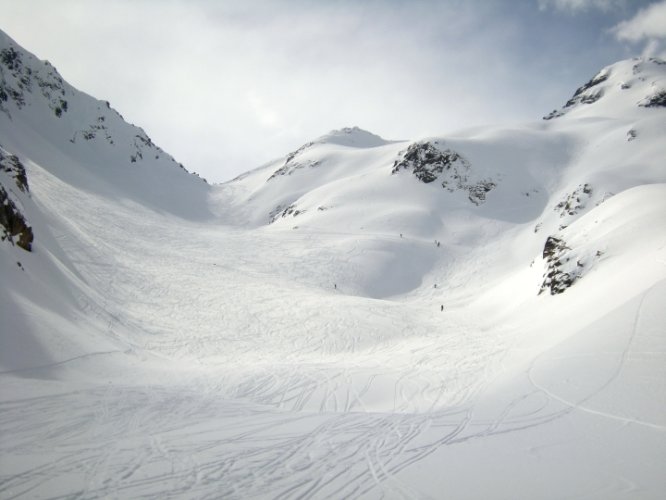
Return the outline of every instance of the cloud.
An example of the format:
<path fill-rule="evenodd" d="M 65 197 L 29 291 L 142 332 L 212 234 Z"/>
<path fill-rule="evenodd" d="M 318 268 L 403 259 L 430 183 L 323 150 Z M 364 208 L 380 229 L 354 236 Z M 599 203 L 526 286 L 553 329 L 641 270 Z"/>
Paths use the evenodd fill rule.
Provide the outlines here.
<path fill-rule="evenodd" d="M 610 37 L 609 44 L 597 44 L 599 31 L 624 18 L 616 16 L 603 27 L 600 20 L 555 15 L 555 9 L 614 8 L 625 0 L 544 0 L 525 2 L 497 2 L 450 0 L 387 0 L 318 2 L 310 0 L 246 0 L 242 2 L 221 2 L 214 0 L 93 0 L 0 0 L 4 29 L 22 45 L 54 63 L 69 82 L 96 97 L 107 100 L 129 120 L 142 126 L 154 141 L 194 171 L 213 181 L 224 180 L 281 155 L 335 128 L 357 125 L 390 139 L 420 138 L 478 125 L 536 119 L 564 99 L 591 74 L 614 58 L 625 57 L 624 45 Z"/>
<path fill-rule="evenodd" d="M 551 8 L 560 11 L 571 13 L 581 12 L 579 11 L 598 10 L 608 12 L 614 9 L 625 7 L 627 0 L 538 0 L 539 7 L 542 11 Z"/>
<path fill-rule="evenodd" d="M 497 7 L 480 4 L 424 0 L 357 3 L 350 0 L 329 3 L 298 0 L 253 0 L 240 3 L 205 1 L 118 0 L 114 2 L 61 0 L 55 8 L 50 1 L 20 2 L 0 0 L 2 15 L 14 17 L 13 26 L 23 26 L 34 10 L 45 14 L 31 18 L 30 30 L 19 30 L 18 42 L 41 48 L 71 83 L 101 99 L 108 99 L 127 119 L 144 127 L 150 136 L 189 168 L 214 181 L 236 174 L 295 148 L 333 128 L 357 125 L 389 138 L 431 135 L 455 128 L 496 121 L 521 110 L 524 100 L 495 99 L 501 87 L 513 88 L 513 75 L 505 55 L 519 23 L 511 17 L 496 19 Z M 61 15 L 57 30 L 49 29 L 54 8 Z"/>
<path fill-rule="evenodd" d="M 650 5 L 638 11 L 633 18 L 619 23 L 611 31 L 618 40 L 631 42 L 633 43 L 646 42 L 643 52 L 643 56 L 652 56 L 657 55 L 661 57 L 666 56 L 666 0 Z"/>
<path fill-rule="evenodd" d="M 618 39 L 627 41 L 636 42 L 652 38 L 666 38 L 666 0 L 651 5 L 641 10 L 631 19 L 620 23 L 614 28 L 614 32 Z"/>

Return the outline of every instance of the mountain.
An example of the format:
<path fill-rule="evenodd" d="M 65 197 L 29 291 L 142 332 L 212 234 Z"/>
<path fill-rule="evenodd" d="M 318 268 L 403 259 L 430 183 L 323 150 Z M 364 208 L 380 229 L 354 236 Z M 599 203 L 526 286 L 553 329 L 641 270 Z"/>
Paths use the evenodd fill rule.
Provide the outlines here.
<path fill-rule="evenodd" d="M 202 180 L 190 174 L 169 155 L 155 145 L 142 129 L 129 124 L 105 101 L 99 101 L 71 87 L 47 61 L 40 61 L 33 55 L 22 49 L 5 34 L 0 32 L 0 69 L 0 122 L 3 133 L 1 146 L 11 154 L 28 157 L 37 164 L 48 165 L 50 174 L 71 185 L 113 197 L 119 189 L 129 201 L 186 218 L 200 218 L 208 213 L 204 202 L 209 186 Z M 186 197 L 186 203 L 178 201 Z"/>
<path fill-rule="evenodd" d="M 479 128 L 439 137 L 390 141 L 356 127 L 333 131 L 228 183 L 212 186 L 187 171 L 109 106 L 68 86 L 55 69 L 0 34 L 0 386 L 0 497 L 276 497 L 659 498 L 663 491 L 665 378 L 666 222 L 665 63 L 656 59 L 623 60 L 602 70 L 546 119 L 508 128 Z"/>

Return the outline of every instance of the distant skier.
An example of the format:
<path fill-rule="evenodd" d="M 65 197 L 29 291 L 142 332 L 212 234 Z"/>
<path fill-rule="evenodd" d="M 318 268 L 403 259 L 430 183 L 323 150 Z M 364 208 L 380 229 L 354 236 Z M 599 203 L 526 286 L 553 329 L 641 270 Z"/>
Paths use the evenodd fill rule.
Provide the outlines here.
<path fill-rule="evenodd" d="M 443 307 L 443 306 L 442 304 L 440 309 L 442 313 L 444 308 Z"/>
<path fill-rule="evenodd" d="M 337 289 L 337 284 L 334 284 L 334 289 L 338 290 Z"/>

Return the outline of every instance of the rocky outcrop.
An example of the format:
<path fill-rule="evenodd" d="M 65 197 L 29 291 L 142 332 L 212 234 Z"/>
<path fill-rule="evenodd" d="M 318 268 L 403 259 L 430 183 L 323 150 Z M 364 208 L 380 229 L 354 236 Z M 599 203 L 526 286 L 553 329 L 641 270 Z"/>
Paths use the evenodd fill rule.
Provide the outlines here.
<path fill-rule="evenodd" d="M 666 107 L 666 90 L 660 90 L 647 97 L 638 104 L 639 106 L 648 108 L 661 107 Z"/>
<path fill-rule="evenodd" d="M 605 68 L 589 81 L 578 89 L 561 109 L 553 111 L 542 119 L 547 120 L 563 116 L 573 109 L 583 105 L 593 104 L 608 94 L 609 96 L 617 90 L 623 91 L 640 88 L 645 89 L 644 97 L 636 102 L 637 106 L 647 108 L 666 107 L 666 89 L 663 85 L 661 77 L 657 76 L 662 70 L 655 74 L 655 66 L 664 66 L 666 61 L 656 58 L 637 58 L 631 68 L 631 75 L 627 74 L 622 65 L 617 65 L 613 68 Z"/>
<path fill-rule="evenodd" d="M 562 293 L 573 284 L 580 276 L 575 269 L 571 269 L 565 272 L 565 267 L 568 268 L 572 267 L 567 265 L 571 259 L 569 254 L 570 249 L 563 240 L 554 236 L 549 236 L 546 241 L 543 250 L 542 257 L 546 264 L 546 270 L 538 293 L 539 295 L 548 290 L 552 296 Z"/>
<path fill-rule="evenodd" d="M 18 189 L 22 192 L 28 193 L 29 189 L 26 171 L 24 166 L 16 155 L 9 154 L 5 149 L 0 146 L 0 171 L 6 174 L 13 179 Z"/>
<path fill-rule="evenodd" d="M 577 89 L 574 94 L 560 110 L 554 110 L 548 115 L 543 117 L 544 120 L 548 120 L 562 116 L 568 112 L 572 108 L 580 104 L 591 104 L 599 100 L 604 94 L 603 89 L 595 89 L 593 88 L 609 79 L 610 71 L 603 70 L 582 86 Z"/>
<path fill-rule="evenodd" d="M 32 229 L 27 223 L 25 218 L 16 205 L 10 198 L 4 186 L 0 183 L 0 228 L 3 232 L 0 235 L 0 240 L 4 241 L 6 240 L 28 251 L 32 251 L 32 243 L 34 238 Z"/>
<path fill-rule="evenodd" d="M 411 171 L 417 179 L 424 183 L 440 182 L 443 188 L 450 192 L 461 190 L 466 192 L 470 201 L 476 205 L 482 204 L 486 198 L 486 194 L 496 186 L 495 181 L 488 179 L 472 180 L 471 164 L 461 155 L 450 149 L 439 149 L 437 143 L 425 142 L 412 143 L 405 151 L 401 152 L 399 158 L 395 160 L 392 171 L 393 175 L 402 170 Z"/>
<path fill-rule="evenodd" d="M 546 291 L 553 295 L 561 294 L 578 281 L 593 268 L 604 254 L 601 250 L 597 250 L 584 243 L 572 249 L 562 236 L 551 236 L 546 239 L 541 257 L 545 265 L 543 280 L 538 291 L 539 295 Z"/>
<path fill-rule="evenodd" d="M 47 62 L 42 63 L 38 66 L 26 64 L 23 58 L 25 54 L 10 46 L 0 50 L 0 111 L 10 114 L 7 103 L 11 102 L 20 110 L 26 103 L 26 94 L 38 92 L 44 97 L 55 116 L 60 117 L 68 111 L 68 104 L 64 82 L 56 69 Z"/>
<path fill-rule="evenodd" d="M 314 142 L 309 142 L 289 154 L 285 158 L 284 164 L 271 175 L 268 180 L 270 180 L 280 176 L 291 175 L 296 171 L 300 169 L 315 167 L 319 165 L 321 161 L 315 160 L 299 160 L 298 157 L 305 151 L 306 151 L 316 144 Z"/>
<path fill-rule="evenodd" d="M 378 147 L 391 143 L 382 138 L 358 127 L 346 127 L 338 130 L 333 130 L 313 141 L 307 143 L 296 150 L 286 155 L 283 165 L 275 171 L 268 179 L 268 181 L 283 176 L 288 176 L 302 169 L 312 168 L 320 166 L 324 163 L 321 159 L 302 158 L 303 154 L 315 146 L 328 144 L 329 145 L 342 146 L 346 148 L 371 148 Z"/>
<path fill-rule="evenodd" d="M 651 93 L 638 102 L 638 106 L 647 108 L 664 107 L 666 106 L 666 90 L 662 85 L 658 85 L 656 81 L 651 84 L 657 88 L 653 87 Z M 639 75 L 644 72 L 646 67 L 649 65 L 656 65 L 661 66 L 666 65 L 666 61 L 658 58 L 649 58 L 638 63 L 633 66 L 633 72 L 635 75 Z M 640 76 L 639 79 L 646 81 L 646 76 Z"/>
<path fill-rule="evenodd" d="M 31 251 L 34 235 L 31 227 L 27 224 L 26 219 L 19 208 L 19 204 L 13 185 L 21 193 L 27 195 L 29 191 L 28 181 L 25 168 L 17 156 L 11 154 L 0 146 L 0 239 L 15 244 L 24 250 Z"/>
<path fill-rule="evenodd" d="M 68 139 L 73 144 L 97 141 L 119 146 L 117 150 L 128 153 L 125 158 L 128 163 L 135 163 L 150 159 L 158 160 L 163 158 L 171 161 L 185 171 L 185 168 L 152 142 L 142 129 L 135 127 L 131 135 L 125 133 L 126 122 L 118 112 L 112 109 L 108 101 L 93 101 L 97 107 L 91 106 L 90 98 L 86 96 L 87 102 L 83 111 L 79 106 L 82 101 L 79 93 L 65 82 L 56 69 L 47 61 L 42 61 L 24 50 L 0 32 L 0 111 L 11 119 L 25 108 L 45 109 L 46 113 L 41 118 L 48 117 L 48 109 L 52 110 L 54 120 L 61 119 L 67 121 L 66 114 L 71 115 L 73 108 L 78 107 L 77 121 L 59 126 L 64 130 L 76 130 Z"/>
<path fill-rule="evenodd" d="M 129 156 L 129 163 L 135 163 L 144 159 L 151 158 L 158 159 L 165 155 L 162 149 L 155 145 L 151 139 L 141 129 L 140 133 L 135 134 L 130 145 L 131 152 Z M 96 119 L 94 123 L 83 129 L 76 131 L 69 140 L 71 143 L 75 144 L 79 141 L 92 141 L 101 139 L 106 141 L 110 145 L 114 145 L 116 141 L 113 136 L 106 123 L 106 116 L 100 114 Z M 102 112 L 101 107 L 98 107 L 98 112 Z M 184 169 L 183 165 L 179 164 L 180 168 Z"/>
<path fill-rule="evenodd" d="M 554 210 L 559 213 L 560 217 L 571 216 L 579 214 L 583 210 L 584 210 L 592 195 L 592 186 L 587 183 L 579 186 L 573 191 L 565 196 L 564 199 L 559 202 L 555 205 Z"/>
<path fill-rule="evenodd" d="M 272 224 L 280 218 L 292 217 L 296 217 L 301 214 L 307 211 L 298 209 L 295 203 L 285 207 L 282 204 L 270 212 L 269 217 L 269 224 Z"/>

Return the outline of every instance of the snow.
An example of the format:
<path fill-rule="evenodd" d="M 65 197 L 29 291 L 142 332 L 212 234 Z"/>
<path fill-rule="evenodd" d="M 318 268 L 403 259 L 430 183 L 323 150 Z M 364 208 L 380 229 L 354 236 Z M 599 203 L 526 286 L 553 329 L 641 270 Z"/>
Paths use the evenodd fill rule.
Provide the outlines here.
<path fill-rule="evenodd" d="M 30 254 L 4 240 L 0 247 L 0 497 L 358 498 L 661 498 L 666 487 L 666 367 L 666 183 L 663 109 L 638 107 L 637 103 L 662 80 L 666 65 L 631 60 L 607 68 L 602 99 L 576 106 L 557 118 L 508 129 L 478 129 L 417 141 L 386 141 L 357 127 L 333 132 L 290 154 L 221 186 L 209 186 L 156 147 L 134 139 L 143 133 L 104 105 L 63 83 L 69 108 L 58 118 L 34 87 L 22 109 L 8 100 L 0 114 L 0 145 L 25 164 L 31 193 L 12 192 L 36 236 Z M 444 189 L 447 172 L 426 185 L 409 170 L 391 171 L 411 143 L 425 141 L 460 154 L 470 165 L 466 183 L 490 178 L 496 184 L 477 205 L 465 189 Z M 541 254 L 548 235 L 565 241 L 561 269 L 579 276 L 562 294 L 538 293 L 548 266 Z M 101 112 L 113 145 L 103 134 L 70 142 L 73 134 L 97 122 Z M 13 180 L 0 171 L 0 182 L 11 190 Z M 20 52 L 36 72 L 43 64 Z M 5 69 L 2 82 L 15 82 Z M 3 35 L 2 47 L 14 43 Z"/>

